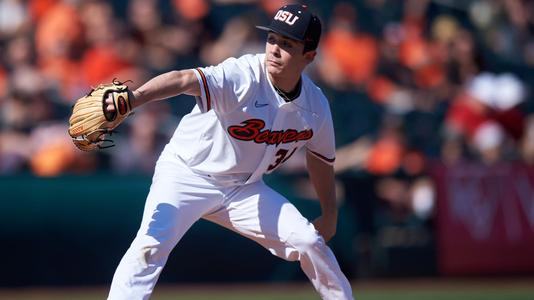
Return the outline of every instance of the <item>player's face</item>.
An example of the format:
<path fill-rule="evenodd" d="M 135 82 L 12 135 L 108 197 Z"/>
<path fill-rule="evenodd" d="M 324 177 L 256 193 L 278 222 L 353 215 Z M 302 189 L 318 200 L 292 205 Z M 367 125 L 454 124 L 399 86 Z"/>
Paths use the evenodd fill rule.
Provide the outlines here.
<path fill-rule="evenodd" d="M 299 41 L 294 40 L 273 32 L 270 32 L 267 37 L 265 63 L 268 71 L 272 76 L 281 77 L 300 75 L 305 67 L 312 61 L 316 51 L 309 51 L 303 54 L 304 43 Z"/>

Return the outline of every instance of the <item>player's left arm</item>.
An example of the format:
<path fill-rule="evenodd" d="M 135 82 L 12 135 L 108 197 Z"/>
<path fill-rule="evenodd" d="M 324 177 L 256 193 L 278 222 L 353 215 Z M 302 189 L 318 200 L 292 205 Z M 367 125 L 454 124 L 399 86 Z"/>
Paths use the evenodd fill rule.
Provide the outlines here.
<path fill-rule="evenodd" d="M 308 171 L 310 179 L 320 202 L 322 215 L 312 222 L 316 229 L 323 237 L 327 241 L 331 239 L 336 233 L 338 211 L 337 208 L 335 186 L 334 170 L 333 166 L 307 151 L 306 158 Z"/>

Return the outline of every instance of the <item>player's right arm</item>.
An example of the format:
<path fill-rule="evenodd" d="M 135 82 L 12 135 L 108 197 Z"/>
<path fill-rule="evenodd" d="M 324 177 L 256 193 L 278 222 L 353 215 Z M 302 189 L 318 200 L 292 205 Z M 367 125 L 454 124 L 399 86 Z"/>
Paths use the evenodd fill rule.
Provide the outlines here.
<path fill-rule="evenodd" d="M 202 112 L 206 112 L 213 109 L 220 113 L 224 114 L 234 110 L 238 107 L 241 101 L 248 99 L 252 96 L 255 91 L 254 84 L 259 81 L 260 73 L 260 58 L 256 56 L 246 55 L 238 59 L 234 58 L 230 58 L 218 65 L 209 67 L 168 72 L 155 77 L 150 80 L 131 93 L 132 107 L 135 108 L 149 102 L 160 100 L 181 94 L 185 94 L 197 97 L 197 103 Z M 112 112 L 112 99 L 107 99 L 107 110 Z M 212 101 L 215 99 L 219 101 Z"/>
<path fill-rule="evenodd" d="M 181 94 L 185 94 L 193 96 L 200 96 L 200 85 L 194 72 L 191 68 L 186 70 L 172 71 L 162 74 L 151 79 L 133 92 L 134 97 L 133 106 L 134 108 L 149 102 L 160 100 Z"/>
<path fill-rule="evenodd" d="M 190 69 L 185 70 L 171 71 L 154 77 L 134 91 L 132 93 L 132 99 L 130 99 L 133 109 L 147 103 L 168 98 L 181 94 L 185 94 L 193 96 L 200 96 L 201 90 L 200 85 L 194 70 Z M 114 110 L 111 98 L 106 100 L 107 106 L 106 108 L 109 112 Z"/>

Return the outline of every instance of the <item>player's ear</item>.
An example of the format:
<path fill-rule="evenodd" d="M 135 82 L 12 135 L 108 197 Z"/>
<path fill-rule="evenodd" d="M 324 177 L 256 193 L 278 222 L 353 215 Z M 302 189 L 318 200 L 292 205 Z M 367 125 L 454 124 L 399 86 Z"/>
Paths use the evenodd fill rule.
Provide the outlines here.
<path fill-rule="evenodd" d="M 317 54 L 317 51 L 313 50 L 312 50 L 305 52 L 304 55 L 305 60 L 309 63 L 311 63 L 314 59 Z"/>

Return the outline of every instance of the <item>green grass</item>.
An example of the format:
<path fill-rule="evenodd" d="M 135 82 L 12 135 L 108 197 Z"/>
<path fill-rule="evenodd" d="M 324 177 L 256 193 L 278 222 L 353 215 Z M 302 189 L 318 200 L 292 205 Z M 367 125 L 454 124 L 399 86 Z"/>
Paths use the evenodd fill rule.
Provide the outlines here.
<path fill-rule="evenodd" d="M 402 300 L 534 300 L 534 289 L 530 291 L 445 291 L 441 290 L 431 291 L 408 291 L 391 293 L 375 291 L 373 292 L 363 292 L 358 295 L 358 300 L 383 300 L 387 299 Z"/>
<path fill-rule="evenodd" d="M 357 300 L 506 300 L 534 300 L 534 280 L 518 280 L 497 281 L 493 280 L 487 281 L 463 281 L 447 282 L 430 280 L 420 281 L 396 281 L 361 283 L 354 285 L 354 292 Z M 320 300 L 318 296 L 312 289 L 311 285 L 215 285 L 207 286 L 201 285 L 157 287 L 151 300 L 288 300 Z M 90 289 L 22 289 L 0 290 L 0 300 L 100 300 L 106 298 L 107 292 L 106 288 Z"/>
<path fill-rule="evenodd" d="M 516 291 L 501 291 L 497 290 L 479 291 L 447 291 L 443 290 L 421 291 L 396 291 L 392 292 L 384 291 L 355 291 L 355 296 L 357 300 L 387 300 L 391 299 L 398 300 L 534 300 L 534 289 L 530 290 Z M 268 294 L 250 293 L 209 294 L 205 295 L 195 294 L 180 295 L 179 293 L 161 295 L 152 298 L 155 300 L 242 300 L 248 299 L 259 300 L 304 300 L 321 299 L 314 293 L 307 293 L 303 292 L 297 293 L 273 293 Z"/>

